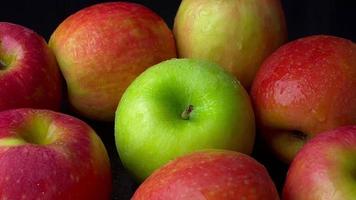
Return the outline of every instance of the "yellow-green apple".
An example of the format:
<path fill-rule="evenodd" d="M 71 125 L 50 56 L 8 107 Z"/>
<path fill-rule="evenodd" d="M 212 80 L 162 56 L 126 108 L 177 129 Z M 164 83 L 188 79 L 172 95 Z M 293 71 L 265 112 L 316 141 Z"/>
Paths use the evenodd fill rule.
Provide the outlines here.
<path fill-rule="evenodd" d="M 188 59 L 172 59 L 160 63 L 148 69 L 135 79 L 125 92 L 117 108 L 115 123 L 115 134 L 116 144 L 121 160 L 126 168 L 140 181 L 149 176 L 153 171 L 176 157 L 196 150 L 208 148 L 219 148 L 239 151 L 247 154 L 251 153 L 253 147 L 255 134 L 255 125 L 253 109 L 247 92 L 234 77 L 219 66 L 211 62 Z"/>
<path fill-rule="evenodd" d="M 263 64 L 257 74 L 252 87 L 251 93 L 255 109 L 256 118 L 260 128 L 262 136 L 280 159 L 288 163 L 292 160 L 298 150 L 303 146 L 305 142 L 319 133 L 328 130 L 344 125 L 352 124 L 356 124 L 356 46 L 353 42 L 346 39 L 333 36 L 318 35 L 301 38 L 284 45 L 271 55 Z"/>
<path fill-rule="evenodd" d="M 55 110 L 59 110 L 61 103 L 61 75 L 55 57 L 47 45 L 46 41 L 38 34 L 28 28 L 16 24 L 4 22 L 0 22 L 0 111 L 5 110 L 24 107 L 39 108 Z"/>
<path fill-rule="evenodd" d="M 330 200 L 352 200 L 356 199 L 355 181 L 356 175 L 356 125 L 349 126 L 340 127 L 319 134 L 308 142 L 298 153 L 292 163 L 289 169 L 283 191 L 283 200 L 313 200 L 317 199 Z"/>
<path fill-rule="evenodd" d="M 174 33 L 176 40 L 179 57 L 197 58 L 209 60 L 217 63 L 235 75 L 246 88 L 249 88 L 257 70 L 264 59 L 283 43 L 286 39 L 286 31 L 284 15 L 281 5 L 280 0 L 183 0 L 176 15 L 174 23 Z"/>
<path fill-rule="evenodd" d="M 23 108 L 21 109 L 7 110 L 0 113 L 0 199 L 40 199 L 63 200 L 86 199 L 91 200 L 106 199 L 110 199 L 111 187 L 111 176 L 109 159 L 105 148 L 99 137 L 96 134 L 87 124 L 73 117 L 63 114 L 48 110 Z"/>
<path fill-rule="evenodd" d="M 81 114 L 89 118 L 97 120 L 110 121 L 114 120 L 115 110 L 123 92 L 135 77 L 147 68 L 162 61 L 176 56 L 175 42 L 172 32 L 167 26 L 163 19 L 151 10 L 141 5 L 132 3 L 120 2 L 111 2 L 109 3 L 102 3 L 87 7 L 71 15 L 60 24 L 51 36 L 49 43 L 57 58 L 59 65 L 67 84 L 69 100 L 73 108 Z"/>
<path fill-rule="evenodd" d="M 278 200 L 279 198 L 276 188 L 265 167 L 253 158 L 245 154 L 237 152 L 225 150 L 215 150 L 212 149 L 208 150 L 200 151 L 177 158 L 156 171 L 141 184 L 134 194 L 132 200 L 158 200 L 169 199 L 180 200 L 193 199 L 216 200 L 256 199 L 271 200 Z"/>

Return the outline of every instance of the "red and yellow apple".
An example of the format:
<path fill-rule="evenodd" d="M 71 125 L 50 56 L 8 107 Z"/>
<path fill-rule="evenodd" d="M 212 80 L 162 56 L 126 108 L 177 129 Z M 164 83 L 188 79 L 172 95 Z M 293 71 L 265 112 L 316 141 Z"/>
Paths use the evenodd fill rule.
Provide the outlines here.
<path fill-rule="evenodd" d="M 85 199 L 89 200 L 110 199 L 111 189 L 111 175 L 109 159 L 105 148 L 100 139 L 92 129 L 84 122 L 67 115 L 48 110 L 40 110 L 24 108 L 0 112 L 0 199 L 39 199 L 64 200 Z"/>
<path fill-rule="evenodd" d="M 61 75 L 55 57 L 47 45 L 46 41 L 39 35 L 33 31 L 20 25 L 4 22 L 0 22 L 0 111 L 11 109 L 24 107 L 39 108 L 55 110 L 59 110 L 61 103 Z"/>
<path fill-rule="evenodd" d="M 223 67 L 236 76 L 239 81 L 248 89 L 251 84 L 256 72 L 265 58 L 286 41 L 286 28 L 284 16 L 280 1 L 281 0 L 183 0 L 176 15 L 174 23 L 174 32 L 177 44 L 178 56 L 191 58 L 204 59 L 215 62 Z"/>
<path fill-rule="evenodd" d="M 174 38 L 172 32 L 167 26 L 163 19 L 151 10 L 139 4 L 122 2 L 110 2 L 97 4 L 83 9 L 70 16 L 59 25 L 50 38 L 49 44 L 56 56 L 60 67 L 67 84 L 69 100 L 74 109 L 84 116 L 93 119 L 107 121 L 113 121 L 115 110 L 123 92 L 133 79 L 147 68 L 164 60 L 176 57 L 176 51 Z"/>
<path fill-rule="evenodd" d="M 252 199 L 275 200 L 279 199 L 278 193 L 273 182 L 264 166 L 259 163 L 251 157 L 241 153 L 225 150 L 203 150 L 177 158 L 156 171 L 147 179 L 142 183 L 136 191 L 132 199 L 135 200 L 163 200 L 167 199 L 182 200 L 192 199 L 217 200 Z"/>
<path fill-rule="evenodd" d="M 287 163 L 291 161 L 299 149 L 311 138 L 321 132 L 335 128 L 343 125 L 356 124 L 356 44 L 346 39 L 332 36 L 319 35 L 302 38 L 291 42 L 281 47 L 268 58 L 263 64 L 257 74 L 252 87 L 251 94 L 253 101 L 256 116 L 259 129 L 263 137 L 272 148 L 279 158 Z"/>
<path fill-rule="evenodd" d="M 313 200 L 317 199 L 330 200 L 352 200 L 356 199 L 355 181 L 356 175 L 356 126 L 349 126 L 341 127 L 319 134 L 308 142 L 298 153 L 291 165 L 289 169 L 283 191 L 283 200 Z"/>

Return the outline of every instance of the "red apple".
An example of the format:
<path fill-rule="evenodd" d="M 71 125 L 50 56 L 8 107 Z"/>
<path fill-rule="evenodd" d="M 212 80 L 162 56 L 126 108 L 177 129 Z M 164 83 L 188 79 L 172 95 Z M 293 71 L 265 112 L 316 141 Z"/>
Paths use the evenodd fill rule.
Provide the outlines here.
<path fill-rule="evenodd" d="M 277 200 L 279 199 L 277 191 L 266 169 L 253 158 L 241 153 L 225 150 L 203 150 L 177 158 L 156 171 L 147 179 L 142 183 L 136 191 L 132 199 L 135 200 L 164 200 L 168 199 L 172 200 L 189 199 L 219 200 L 252 199 Z"/>
<path fill-rule="evenodd" d="M 44 39 L 39 35 L 33 31 L 25 27 L 13 23 L 0 22 L 0 111 L 5 110 L 24 107 L 41 108 L 46 109 L 59 110 L 61 101 L 61 81 L 60 72 L 54 56 Z"/>
<path fill-rule="evenodd" d="M 287 36 L 284 16 L 280 0 L 182 0 L 174 21 L 174 32 L 177 43 L 178 53 L 180 57 L 195 58 L 209 60 L 217 63 L 236 76 L 239 81 L 247 88 L 250 88 L 252 82 L 257 71 L 264 59 L 285 42 Z"/>
<path fill-rule="evenodd" d="M 111 176 L 109 159 L 104 146 L 100 139 L 92 129 L 85 123 L 73 117 L 47 110 L 22 109 L 4 111 L 0 113 L 0 199 L 8 200 L 23 199 L 77 200 L 84 199 L 90 200 L 109 199 L 111 190 Z"/>
<path fill-rule="evenodd" d="M 355 181 L 356 175 L 356 125 L 342 127 L 319 134 L 308 142 L 298 153 L 290 166 L 283 191 L 283 200 L 313 200 L 317 199 L 328 200 L 352 200 L 356 199 Z"/>
<path fill-rule="evenodd" d="M 258 125 L 262 135 L 280 159 L 288 163 L 292 160 L 298 150 L 303 146 L 305 142 L 319 133 L 328 130 L 344 125 L 356 124 L 356 45 L 351 41 L 342 38 L 331 36 L 316 35 L 303 38 L 291 42 L 285 45 L 272 54 L 263 64 L 258 72 L 253 84 L 251 94 L 255 110 Z"/>
<path fill-rule="evenodd" d="M 72 15 L 63 21 L 57 28 L 52 35 L 49 43 L 57 58 L 61 70 L 67 83 L 69 100 L 71 104 L 78 112 L 87 117 L 93 119 L 107 121 L 112 121 L 114 118 L 114 114 L 121 96 L 131 81 L 147 68 L 164 60 L 176 57 L 175 43 L 172 32 L 167 26 L 163 19 L 156 14 L 151 10 L 141 5 L 133 3 L 117 2 L 102 3 L 85 8 Z"/>

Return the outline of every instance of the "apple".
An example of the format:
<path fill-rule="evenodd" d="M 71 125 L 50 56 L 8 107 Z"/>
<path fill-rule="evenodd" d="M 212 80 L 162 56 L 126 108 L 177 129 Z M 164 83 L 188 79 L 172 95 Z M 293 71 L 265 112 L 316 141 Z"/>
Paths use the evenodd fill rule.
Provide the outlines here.
<path fill-rule="evenodd" d="M 0 112 L 0 199 L 43 199 L 60 200 L 89 199 L 87 200 L 109 199 L 111 191 L 111 179 L 110 162 L 105 148 L 99 137 L 96 134 L 87 124 L 80 120 L 70 116 L 52 111 L 39 109 L 22 108 L 4 111 Z"/>
<path fill-rule="evenodd" d="M 284 43 L 287 37 L 284 14 L 279 0 L 183 0 L 181 3 L 175 18 L 173 31 L 176 39 L 178 53 L 180 57 L 204 59 L 215 62 L 235 75 L 246 88 L 249 89 L 256 72 L 263 60 L 277 48 Z"/>
<path fill-rule="evenodd" d="M 233 76 L 217 65 L 210 62 L 190 59 L 172 59 L 160 63 L 148 69 L 132 82 L 122 97 L 116 112 L 115 125 L 115 137 L 117 150 L 123 164 L 137 181 L 142 181 L 155 170 L 174 158 L 200 149 L 213 148 L 235 150 L 248 154 L 252 151 L 255 135 L 255 125 L 253 109 L 247 92 Z"/>
<path fill-rule="evenodd" d="M 257 121 L 260 132 L 267 143 L 281 160 L 288 163 L 292 160 L 297 152 L 308 140 L 321 132 L 345 125 L 356 124 L 356 46 L 353 42 L 343 38 L 333 36 L 321 35 L 315 35 L 298 39 L 283 46 L 271 55 L 263 64 L 257 74 L 252 87 L 251 94 L 253 101 Z"/>
<path fill-rule="evenodd" d="M 334 200 L 349 200 L 356 199 L 355 183 L 356 173 L 356 126 L 354 125 L 340 127 L 321 133 L 316 136 L 307 143 L 303 147 L 298 153 L 292 163 L 289 169 L 283 191 L 283 200 L 313 200 L 317 199 Z"/>
<path fill-rule="evenodd" d="M 86 117 L 95 120 L 114 121 L 115 111 L 122 94 L 132 80 L 147 68 L 164 60 L 176 57 L 176 50 L 175 43 L 172 31 L 168 28 L 164 20 L 151 10 L 139 4 L 122 2 L 111 2 L 109 3 L 101 3 L 88 7 L 84 8 L 65 19 L 56 29 L 50 38 L 49 44 L 55 54 L 62 72 L 67 84 L 69 101 L 74 110 Z"/>
<path fill-rule="evenodd" d="M 28 28 L 16 24 L 4 22 L 0 22 L 0 111 L 24 107 L 38 108 L 56 110 L 60 110 L 61 100 L 61 92 L 62 88 L 60 71 L 53 54 L 47 45 L 46 41 L 39 35 Z"/>
<path fill-rule="evenodd" d="M 157 170 L 141 184 L 134 194 L 131 200 L 161 200 L 165 199 L 184 200 L 190 199 L 219 200 L 252 199 L 278 200 L 279 198 L 276 188 L 265 167 L 250 156 L 237 152 L 225 150 L 210 149 L 196 152 L 180 157 L 170 162 Z"/>

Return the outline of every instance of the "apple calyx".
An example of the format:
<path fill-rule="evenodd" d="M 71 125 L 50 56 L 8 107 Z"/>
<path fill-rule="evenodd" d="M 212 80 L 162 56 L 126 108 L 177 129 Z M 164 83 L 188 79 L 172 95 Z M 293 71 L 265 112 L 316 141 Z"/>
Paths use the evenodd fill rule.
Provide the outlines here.
<path fill-rule="evenodd" d="M 193 105 L 190 105 L 182 112 L 181 117 L 183 120 L 188 120 L 189 119 L 191 114 L 193 110 Z"/>

